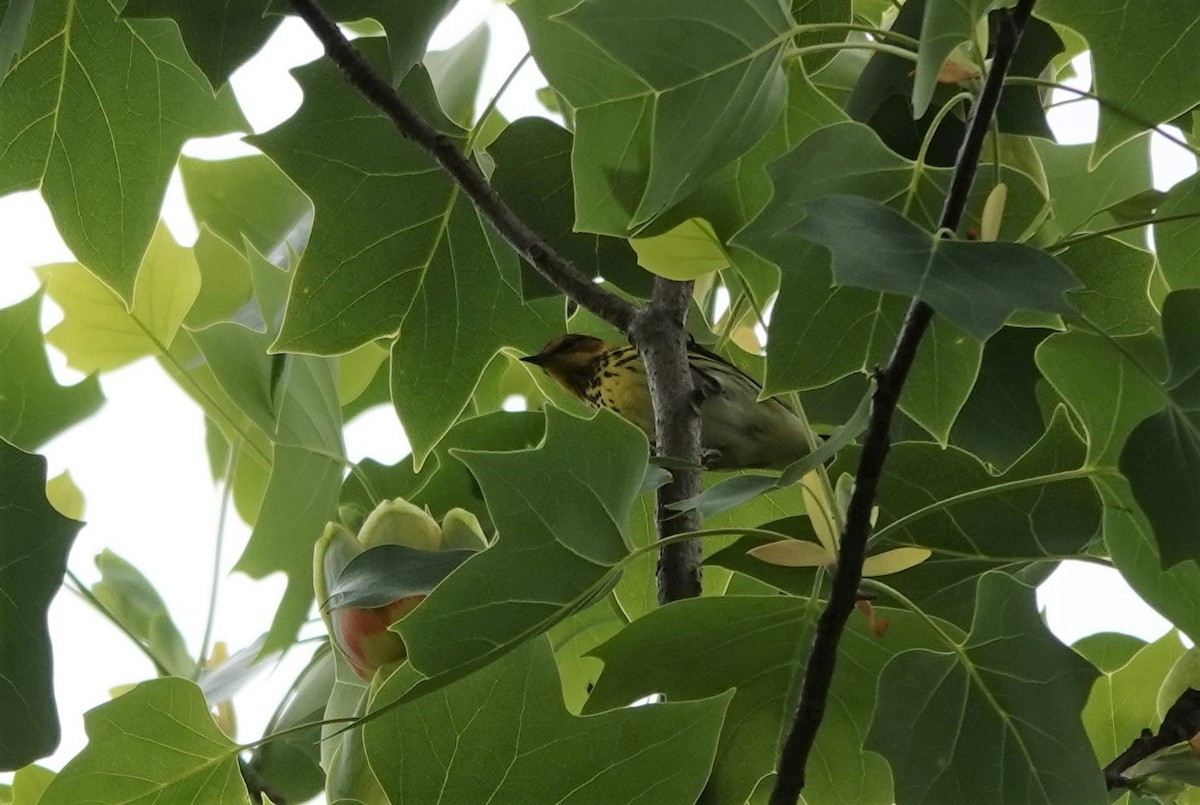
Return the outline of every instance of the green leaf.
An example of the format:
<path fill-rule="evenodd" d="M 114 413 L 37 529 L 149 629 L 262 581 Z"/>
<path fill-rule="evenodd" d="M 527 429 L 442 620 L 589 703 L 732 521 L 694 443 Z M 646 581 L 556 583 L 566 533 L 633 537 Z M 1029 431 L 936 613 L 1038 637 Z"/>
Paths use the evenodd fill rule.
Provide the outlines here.
<path fill-rule="evenodd" d="M 92 802 L 100 791 L 107 801 L 134 802 L 207 802 L 231 805 L 250 802 L 238 768 L 238 748 L 214 723 L 199 689 L 187 680 L 169 677 L 141 683 L 131 691 L 84 714 L 84 722 L 89 741 L 87 747 L 61 770 L 45 794 L 46 802 Z"/>
<path fill-rule="evenodd" d="M 1174 185 L 1167 193 L 1167 198 L 1158 209 L 1157 217 L 1162 218 L 1183 215 L 1195 215 L 1195 218 L 1156 224 L 1154 228 L 1155 243 L 1163 275 L 1168 285 L 1175 290 L 1187 289 L 1200 287 L 1200 277 L 1194 256 L 1200 247 L 1200 176 L 1191 176 Z"/>
<path fill-rule="evenodd" d="M 72 386 L 60 386 L 53 377 L 43 343 L 39 320 L 42 303 L 42 293 L 38 292 L 24 301 L 0 310 L 0 363 L 6 368 L 0 375 L 0 437 L 12 444 L 27 450 L 33 450 L 67 428 L 93 414 L 104 401 L 97 377 L 91 376 Z"/>
<path fill-rule="evenodd" d="M 589 277 L 601 277 L 632 294 L 649 298 L 652 277 L 637 264 L 636 257 L 627 240 L 574 231 L 575 221 L 571 153 L 573 138 L 570 132 L 542 118 L 529 117 L 513 121 L 488 149 L 497 164 L 490 180 L 497 191 L 521 218 L 543 236 L 555 249 Z M 527 300 L 559 293 L 522 260 L 522 293 Z"/>
<path fill-rule="evenodd" d="M 724 692 L 698 702 L 665 703 L 582 718 L 572 717 L 562 706 L 554 662 L 546 638 L 530 641 L 503 659 L 442 690 L 392 710 L 364 726 L 369 763 L 391 801 L 474 801 L 485 791 L 494 802 L 585 802 L 658 803 L 693 802 L 703 788 L 712 765 L 717 736 L 731 695 Z M 396 698 L 390 679 L 375 696 L 376 701 Z"/>
<path fill-rule="evenodd" d="M 616 567 L 629 551 L 624 529 L 646 467 L 646 442 L 640 432 L 616 415 L 601 410 L 592 420 L 580 420 L 549 407 L 546 412 L 546 437 L 538 449 L 504 453 L 455 451 L 479 482 L 498 533 L 497 542 L 459 567 L 415 610 L 396 627 L 404 639 L 412 666 L 426 677 L 451 674 L 458 676 L 490 661 L 590 603 L 616 580 Z"/>
<path fill-rule="evenodd" d="M 282 264 L 286 246 L 301 252 L 308 238 L 314 206 L 292 180 L 265 156 L 252 156 L 220 161 L 207 161 L 184 156 L 179 161 L 179 168 L 189 206 L 197 222 L 237 249 L 241 249 L 244 239 L 260 252 Z"/>
<path fill-rule="evenodd" d="M 48 607 L 62 583 L 68 552 L 82 524 L 58 514 L 46 498 L 46 461 L 0 440 L 0 591 L 0 705 L 6 726 L 0 733 L 0 770 L 13 771 L 51 753 L 59 745 L 60 733 L 52 685 L 51 644 L 46 620 Z"/>
<path fill-rule="evenodd" d="M 699 187 L 706 177 L 740 157 L 767 131 L 783 106 L 785 87 L 781 63 L 793 23 L 784 5 L 776 0 L 748 0 L 744 3 L 692 5 L 683 17 L 673 0 L 603 0 L 582 5 L 564 0 L 522 0 L 513 6 L 524 26 L 539 67 L 575 111 L 576 138 L 572 155 L 578 229 L 622 237 L 642 227 Z M 681 60 L 666 43 L 687 41 L 689 57 Z"/>
<path fill-rule="evenodd" d="M 792 719 L 817 612 L 809 603 L 792 597 L 725 596 L 676 602 L 638 619 L 592 653 L 604 662 L 604 669 L 585 707 L 586 714 L 619 708 L 648 695 L 661 693 L 670 701 L 702 699 L 735 688 L 723 726 L 714 769 L 701 803 L 744 802 L 760 779 L 774 769 L 779 748 Z M 924 629 L 914 619 L 904 618 L 902 648 L 894 638 L 885 646 L 869 636 L 862 621 L 851 622 L 839 651 L 843 659 L 830 698 L 830 706 L 810 762 L 805 797 L 815 802 L 889 803 L 893 801 L 888 766 L 877 754 L 859 750 L 875 699 L 874 676 L 893 652 L 922 643 Z"/>
<path fill-rule="evenodd" d="M 1062 299 L 1065 292 L 1080 285 L 1058 261 L 1043 252 L 1019 244 L 970 242 L 934 238 L 885 206 L 860 197 L 837 195 L 817 199 L 806 204 L 807 215 L 793 226 L 796 234 L 823 245 L 833 253 L 834 283 L 917 297 L 981 341 L 993 334 L 1014 311 L 1029 309 L 1068 314 L 1073 309 Z M 1014 275 L 1021 278 L 1019 285 L 1013 282 Z"/>
<path fill-rule="evenodd" d="M 118 622 L 148 650 L 170 675 L 191 678 L 197 667 L 188 652 L 185 640 L 171 618 L 164 602 L 149 580 L 130 563 L 106 549 L 95 557 L 95 563 L 101 574 L 101 581 L 93 585 L 92 592 Z"/>
<path fill-rule="evenodd" d="M 344 463 L 334 456 L 300 447 L 292 447 L 280 444 L 274 448 L 273 467 L 263 503 L 248 544 L 234 568 L 254 578 L 263 578 L 272 573 L 282 571 L 287 575 L 288 583 L 262 650 L 263 654 L 290 646 L 307 617 L 313 600 L 312 563 L 313 546 L 329 520 L 334 519 Z"/>
<path fill-rule="evenodd" d="M 154 232 L 166 186 L 183 142 L 188 138 L 215 135 L 246 126 L 228 90 L 214 98 L 207 81 L 187 56 L 175 25 L 162 21 L 116 19 L 117 10 L 111 2 L 78 3 L 56 0 L 36 4 L 23 47 L 0 87 L 0 142 L 7 157 L 0 166 L 0 194 L 39 187 L 53 215 L 59 232 L 77 258 L 129 305 L 139 267 Z"/>
<path fill-rule="evenodd" d="M 975 456 L 953 447 L 942 449 L 930 443 L 901 443 L 893 446 L 885 466 L 877 502 L 879 513 L 873 544 L 873 551 L 909 546 L 933 550 L 932 558 L 888 580 L 924 607 L 958 624 L 968 624 L 974 599 L 974 579 L 986 570 L 999 569 L 1014 572 L 1031 563 L 1046 563 L 1081 553 L 1099 535 L 1101 512 L 1098 497 L 1089 480 L 1093 472 L 1083 467 L 1084 447 L 1068 423 L 1065 411 L 1057 411 L 1043 437 L 1002 476 L 991 475 Z M 855 471 L 859 450 L 844 450 L 830 470 L 832 476 Z"/>
<path fill-rule="evenodd" d="M 1034 146 L 1045 170 L 1053 206 L 1053 226 L 1063 235 L 1100 229 L 1113 224 L 1115 220 L 1109 211 L 1117 204 L 1151 187 L 1152 181 L 1149 156 L 1150 140 L 1149 136 L 1137 138 L 1114 151 L 1091 171 L 1089 164 L 1090 145 L 1061 145 L 1035 140 Z"/>
<path fill-rule="evenodd" d="M 602 663 L 592 655 L 593 650 L 624 628 L 627 623 L 612 595 L 555 625 L 548 634 L 558 668 L 565 707 L 574 715 L 580 714 L 602 670 Z"/>
<path fill-rule="evenodd" d="M 783 272 L 780 294 L 768 327 L 769 350 L 765 388 L 768 394 L 824 386 L 853 373 L 867 374 L 888 359 L 909 304 L 903 298 L 850 287 L 831 287 L 830 253 L 807 242 L 794 251 L 799 263 Z M 935 318 L 921 345 L 900 401 L 900 409 L 943 443 L 976 382 L 984 346 L 948 321 Z"/>
<path fill-rule="evenodd" d="M 969 397 L 955 420 L 949 442 L 1000 468 L 1006 468 L 1019 458 L 1044 432 L 1046 426 L 1035 390 L 1041 378 L 1034 359 L 1035 350 L 1049 334 L 1047 330 L 1010 327 L 1005 327 L 986 342 L 977 379 Z"/>
<path fill-rule="evenodd" d="M 184 320 L 184 325 L 194 329 L 199 329 L 212 324 L 241 317 L 246 312 L 253 295 L 253 287 L 249 262 L 244 254 L 217 235 L 206 224 L 201 224 L 198 237 L 193 247 L 193 252 L 200 276 L 200 291 Z"/>
<path fill-rule="evenodd" d="M 956 47 L 974 40 L 976 24 L 991 4 L 991 0 L 925 0 L 912 100 L 914 119 L 924 116 L 927 110 L 944 63 Z"/>
<path fill-rule="evenodd" d="M 233 72 L 262 46 L 282 20 L 278 17 L 266 15 L 266 0 L 214 0 L 198 3 L 187 0 L 129 0 L 122 11 L 124 18 L 173 18 L 179 28 L 190 57 L 204 72 L 213 87 L 223 87 Z"/>
<path fill-rule="evenodd" d="M 64 319 L 47 333 L 46 341 L 65 353 L 70 366 L 84 372 L 110 371 L 146 355 L 163 356 L 167 353 L 200 289 L 201 275 L 192 251 L 178 245 L 164 226 L 160 224 L 148 249 L 134 288 L 131 310 L 111 290 L 76 263 L 63 263 L 38 267 L 38 274 L 46 284 L 48 295 L 63 309 Z"/>
<path fill-rule="evenodd" d="M 968 638 L 944 651 L 908 651 L 890 662 L 879 679 L 880 696 L 866 745 L 887 757 L 896 779 L 896 801 L 916 803 L 953 801 L 1051 803 L 1107 803 L 1104 783 L 1078 717 L 1097 672 L 1088 663 L 1053 639 L 1037 614 L 1033 589 L 1001 573 L 988 573 L 979 582 L 976 615 Z"/>
<path fill-rule="evenodd" d="M 294 277 L 283 328 L 272 349 L 329 354 L 343 352 L 379 337 L 397 335 L 391 362 L 391 394 L 419 464 L 465 409 L 484 369 L 503 346 L 534 352 L 563 328 L 559 304 L 525 305 L 520 297 L 517 260 L 452 182 L 418 147 L 398 136 L 392 123 L 363 100 L 333 65 L 323 60 L 296 72 L 308 101 L 289 122 L 252 140 L 285 169 L 314 200 L 317 215 L 313 233 Z M 417 69 L 401 88 L 422 105 L 435 102 L 425 74 Z M 366 40 L 360 47 L 378 63 L 383 44 Z"/>
<path fill-rule="evenodd" d="M 482 23 L 452 47 L 446 50 L 427 53 L 424 58 L 424 63 L 428 71 L 442 107 L 450 118 L 465 128 L 470 127 L 475 115 L 475 105 L 490 40 L 488 24 Z"/>
<path fill-rule="evenodd" d="M 472 550 L 429 551 L 396 544 L 385 544 L 364 551 L 348 562 L 329 591 L 329 597 L 321 606 L 330 610 L 351 607 L 379 607 L 404 598 L 428 594 L 454 570 L 476 552 Z"/>
<path fill-rule="evenodd" d="M 1068 297 L 1084 319 L 1109 336 L 1124 336 L 1141 334 L 1156 328 L 1159 315 L 1149 296 L 1149 285 L 1155 262 L 1153 254 L 1108 237 L 1081 241 L 1060 255 L 1060 259 L 1084 285 L 1082 289 L 1068 293 Z"/>
<path fill-rule="evenodd" d="M 1200 408 L 1200 339 L 1196 335 L 1195 324 L 1200 313 L 1200 289 L 1171 292 L 1163 304 L 1162 324 L 1170 371 L 1160 409 L 1138 424 L 1130 433 L 1120 457 L 1119 468 L 1129 482 L 1135 498 L 1154 530 L 1162 562 L 1167 567 L 1190 558 L 1198 558 L 1195 525 L 1200 514 L 1200 435 L 1194 412 Z"/>
<path fill-rule="evenodd" d="M 1175 632 L 1169 632 L 1158 640 L 1141 648 L 1133 657 L 1115 669 L 1103 671 L 1094 684 L 1082 713 L 1083 723 L 1099 764 L 1107 764 L 1128 748 L 1130 742 L 1144 729 L 1158 723 L 1157 696 L 1160 683 L 1186 651 Z M 1082 655 L 1096 664 L 1092 654 L 1104 647 L 1094 641 L 1103 638 L 1105 642 L 1123 639 L 1123 635 L 1095 635 Z M 1075 649 L 1080 650 L 1086 646 L 1078 643 Z"/>
<path fill-rule="evenodd" d="M 1200 79 L 1191 68 L 1191 57 L 1200 46 L 1200 9 L 1189 3 L 1175 2 L 1144 4 L 1131 0 L 1047 0 L 1036 12 L 1045 19 L 1073 28 L 1086 38 L 1094 64 L 1094 91 L 1106 100 L 1100 110 L 1099 133 L 1093 149 L 1092 160 L 1096 164 L 1115 148 L 1153 125 L 1171 120 L 1200 103 Z M 1172 36 L 1162 37 L 1164 31 L 1172 32 Z"/>
<path fill-rule="evenodd" d="M 1164 376 L 1162 346 L 1156 337 L 1144 336 L 1108 340 L 1079 330 L 1049 337 L 1036 349 L 1037 364 L 1046 379 L 1079 417 L 1087 438 L 1089 466 L 1114 467 L 1129 435 L 1140 422 L 1160 409 L 1163 401 L 1162 392 L 1155 379 Z"/>

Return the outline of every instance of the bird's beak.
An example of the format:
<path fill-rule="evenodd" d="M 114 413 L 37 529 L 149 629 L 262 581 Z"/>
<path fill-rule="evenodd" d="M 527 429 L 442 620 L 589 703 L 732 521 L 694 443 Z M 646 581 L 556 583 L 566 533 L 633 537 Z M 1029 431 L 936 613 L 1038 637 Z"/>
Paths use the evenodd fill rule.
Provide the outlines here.
<path fill-rule="evenodd" d="M 537 354 L 519 358 L 520 361 L 529 363 L 540 366 L 544 363 L 546 357 L 542 354 Z"/>

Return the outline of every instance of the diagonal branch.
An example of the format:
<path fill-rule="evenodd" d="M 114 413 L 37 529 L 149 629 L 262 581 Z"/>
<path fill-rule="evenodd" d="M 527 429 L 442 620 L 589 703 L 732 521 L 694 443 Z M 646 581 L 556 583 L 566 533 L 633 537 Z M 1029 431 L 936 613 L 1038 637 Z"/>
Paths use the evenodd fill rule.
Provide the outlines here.
<path fill-rule="evenodd" d="M 329 58 L 341 69 L 349 84 L 389 118 L 405 137 L 423 149 L 465 192 L 480 213 L 515 250 L 564 295 L 626 334 L 644 356 L 656 424 L 658 452 L 696 465 L 700 457 L 700 427 L 688 368 L 686 318 L 693 283 L 656 279 L 651 304 L 639 308 L 591 281 L 521 220 L 499 196 L 478 168 L 450 139 L 435 129 L 373 68 L 343 34 L 316 0 L 290 0 L 292 6 L 322 43 Z M 692 541 L 664 546 L 660 556 L 658 574 L 660 603 L 700 595 L 700 548 Z M 700 493 L 699 470 L 674 470 L 672 481 L 658 491 L 659 538 L 699 529 L 696 514 L 679 515 L 667 507 Z"/>
<path fill-rule="evenodd" d="M 671 457 L 694 465 L 700 461 L 700 425 L 693 382 L 688 362 L 686 320 L 693 284 L 656 277 L 650 303 L 635 316 L 630 336 L 644 361 L 655 416 L 656 450 L 658 455 Z M 656 571 L 659 604 L 701 594 L 701 547 L 697 539 L 662 546 Z M 695 510 L 685 513 L 676 512 L 669 506 L 700 494 L 700 470 L 672 469 L 672 480 L 659 490 L 657 505 L 658 534 L 660 539 L 700 529 L 700 518 Z"/>
<path fill-rule="evenodd" d="M 1133 741 L 1129 748 L 1104 768 L 1103 772 L 1107 787 L 1110 791 L 1119 788 L 1134 788 L 1137 782 L 1124 776 L 1124 772 L 1157 752 L 1170 746 L 1188 741 L 1200 733 L 1200 691 L 1188 687 L 1166 713 L 1159 731 L 1155 734 L 1147 728 Z"/>
<path fill-rule="evenodd" d="M 498 195 L 479 169 L 450 138 L 434 129 L 366 60 L 348 40 L 316 0 L 291 0 L 291 5 L 322 43 L 328 56 L 341 70 L 350 84 L 394 123 L 402 135 L 423 149 L 461 187 L 480 213 L 512 247 L 555 287 L 570 299 L 625 333 L 629 332 L 637 307 L 596 284 L 552 248 L 540 234 L 528 227 Z"/>
<path fill-rule="evenodd" d="M 871 527 L 871 514 L 890 442 L 890 424 L 919 345 L 935 311 L 927 304 L 914 298 L 887 365 L 876 373 L 870 418 L 839 549 L 837 566 L 828 603 L 820 618 L 810 651 L 797 712 L 781 753 L 771 805 L 795 805 L 805 783 L 805 767 L 823 717 L 836 663 L 838 642 L 855 603 Z M 981 94 L 974 105 L 939 222 L 940 232 L 957 231 L 970 193 L 985 137 L 999 102 L 1005 78 L 1036 0 L 1019 0 L 1012 11 L 1001 11 L 1001 22 L 993 62 Z"/>

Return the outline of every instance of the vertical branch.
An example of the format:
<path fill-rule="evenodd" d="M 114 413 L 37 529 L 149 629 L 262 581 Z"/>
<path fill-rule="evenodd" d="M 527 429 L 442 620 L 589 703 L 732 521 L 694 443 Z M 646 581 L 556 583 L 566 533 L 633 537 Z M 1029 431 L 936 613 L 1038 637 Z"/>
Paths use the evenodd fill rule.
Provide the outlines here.
<path fill-rule="evenodd" d="M 693 283 L 656 278 L 650 304 L 635 316 L 629 335 L 643 357 L 655 415 L 656 453 L 697 465 L 700 459 L 700 422 L 695 402 L 695 392 L 688 362 L 686 320 Z M 657 570 L 659 604 L 701 595 L 701 550 L 698 541 L 690 540 L 661 547 Z M 700 470 L 673 469 L 671 481 L 658 490 L 656 517 L 660 539 L 699 529 L 699 517 L 695 512 L 681 513 L 670 510 L 667 506 L 700 494 Z"/>
<path fill-rule="evenodd" d="M 911 365 L 934 312 L 925 302 L 913 300 L 887 366 L 876 372 L 870 419 L 839 548 L 838 560 L 828 603 L 819 620 L 807 664 L 800 699 L 790 732 L 782 749 L 771 805 L 795 805 L 805 784 L 805 767 L 823 717 L 836 662 L 838 642 L 856 599 L 871 526 L 870 521 L 882 470 L 890 445 L 890 424 Z M 969 196 L 986 134 L 999 102 L 1003 83 L 1036 0 L 1019 0 L 1012 11 L 1002 11 L 994 60 L 983 89 L 973 108 L 940 219 L 939 229 L 952 232 L 958 229 Z"/>

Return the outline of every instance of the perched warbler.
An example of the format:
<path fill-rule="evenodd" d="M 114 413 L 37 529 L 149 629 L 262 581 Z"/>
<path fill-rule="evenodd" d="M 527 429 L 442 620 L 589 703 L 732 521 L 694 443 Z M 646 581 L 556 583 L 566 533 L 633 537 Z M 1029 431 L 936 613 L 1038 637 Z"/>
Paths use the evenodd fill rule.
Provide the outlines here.
<path fill-rule="evenodd" d="M 798 416 L 776 398 L 759 401 L 760 384 L 722 358 L 694 343 L 687 351 L 701 419 L 701 440 L 706 466 L 712 469 L 782 469 L 810 451 Z M 605 407 L 625 417 L 654 440 L 654 417 L 643 361 L 633 345 L 614 346 L 590 335 L 566 334 L 552 339 L 540 353 L 520 359 L 538 366 L 573 395 L 593 408 Z"/>

